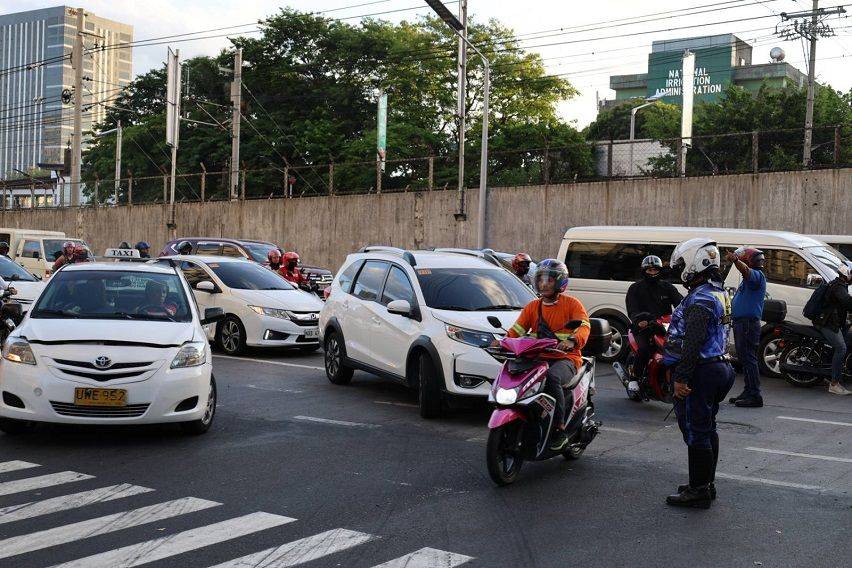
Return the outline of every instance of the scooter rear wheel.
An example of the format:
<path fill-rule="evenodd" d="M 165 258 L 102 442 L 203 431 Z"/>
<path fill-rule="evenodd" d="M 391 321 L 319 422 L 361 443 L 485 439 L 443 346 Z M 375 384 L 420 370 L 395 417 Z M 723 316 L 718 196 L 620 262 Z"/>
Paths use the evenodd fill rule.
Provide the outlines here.
<path fill-rule="evenodd" d="M 490 431 L 487 443 L 486 457 L 489 474 L 493 481 L 500 486 L 508 485 L 514 482 L 518 476 L 523 464 L 523 459 L 516 452 L 514 448 L 521 424 L 517 422 L 511 422 Z"/>

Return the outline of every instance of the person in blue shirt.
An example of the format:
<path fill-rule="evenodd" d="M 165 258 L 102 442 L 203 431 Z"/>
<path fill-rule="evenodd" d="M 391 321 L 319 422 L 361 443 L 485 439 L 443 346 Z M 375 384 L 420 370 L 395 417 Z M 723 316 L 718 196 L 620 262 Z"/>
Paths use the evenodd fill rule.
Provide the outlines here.
<path fill-rule="evenodd" d="M 735 344 L 737 356 L 742 365 L 745 385 L 742 394 L 729 400 L 739 407 L 758 408 L 764 406 L 760 387 L 758 357 L 762 315 L 766 290 L 766 279 L 763 271 L 765 256 L 763 252 L 755 248 L 742 247 L 728 254 L 725 259 L 732 263 L 742 275 L 742 280 L 733 299 L 732 313 Z"/>

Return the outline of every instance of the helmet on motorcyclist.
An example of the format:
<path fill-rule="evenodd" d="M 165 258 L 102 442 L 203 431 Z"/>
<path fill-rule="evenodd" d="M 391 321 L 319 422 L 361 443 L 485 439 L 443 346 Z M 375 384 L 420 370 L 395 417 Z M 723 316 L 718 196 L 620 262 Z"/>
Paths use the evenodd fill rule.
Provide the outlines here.
<path fill-rule="evenodd" d="M 273 248 L 268 252 L 267 257 L 268 261 L 272 264 L 278 264 L 281 259 L 281 252 L 277 249 Z"/>
<path fill-rule="evenodd" d="M 517 253 L 513 258 L 511 262 L 512 269 L 517 275 L 522 276 L 526 275 L 528 273 L 530 265 L 532 261 L 531 257 L 525 253 Z"/>
<path fill-rule="evenodd" d="M 75 243 L 72 241 L 65 241 L 62 246 L 62 251 L 65 256 L 72 256 L 75 251 Z"/>
<path fill-rule="evenodd" d="M 74 255 L 75 259 L 80 261 L 87 260 L 88 256 L 88 252 L 82 243 L 77 243 L 74 248 Z"/>
<path fill-rule="evenodd" d="M 752 269 L 762 270 L 764 266 L 765 256 L 763 252 L 757 248 L 747 247 L 740 247 L 734 251 L 734 255 Z"/>
<path fill-rule="evenodd" d="M 10 251 L 10 246 L 8 242 L 4 241 L 0 241 L 0 254 L 6 254 Z"/>
<path fill-rule="evenodd" d="M 544 259 L 537 266 L 533 282 L 533 286 L 536 292 L 542 294 L 541 286 L 547 279 L 551 279 L 555 282 L 554 292 L 557 294 L 564 292 L 568 285 L 569 275 L 567 268 L 565 264 L 555 259 Z"/>
<path fill-rule="evenodd" d="M 703 276 L 711 276 L 713 271 L 718 272 L 720 265 L 720 254 L 715 242 L 711 239 L 698 237 L 682 242 L 675 247 L 671 258 L 670 265 L 673 270 L 681 270 L 681 280 L 687 285 L 696 285 L 704 281 Z"/>
<path fill-rule="evenodd" d="M 283 262 L 286 267 L 290 270 L 294 269 L 298 265 L 300 258 L 296 252 L 290 251 L 283 254 Z"/>
<path fill-rule="evenodd" d="M 658 256 L 652 255 L 648 255 L 642 260 L 641 267 L 643 277 L 649 280 L 655 280 L 659 278 L 663 267 L 662 261 Z"/>
<path fill-rule="evenodd" d="M 192 250 L 192 244 L 187 241 L 182 241 L 175 247 L 179 255 L 187 255 L 191 254 Z"/>
<path fill-rule="evenodd" d="M 148 242 L 144 241 L 140 241 L 135 245 L 135 249 L 139 251 L 141 258 L 149 258 L 150 256 L 149 252 L 150 246 Z"/>
<path fill-rule="evenodd" d="M 842 261 L 838 267 L 838 271 L 839 275 L 847 281 L 852 280 L 852 261 Z"/>

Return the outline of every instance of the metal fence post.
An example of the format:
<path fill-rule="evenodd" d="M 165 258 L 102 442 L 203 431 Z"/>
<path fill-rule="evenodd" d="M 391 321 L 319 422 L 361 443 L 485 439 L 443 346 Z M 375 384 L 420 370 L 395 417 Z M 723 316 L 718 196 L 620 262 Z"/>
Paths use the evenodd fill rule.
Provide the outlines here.
<path fill-rule="evenodd" d="M 332 160 L 329 164 L 329 181 L 328 183 L 329 195 L 334 195 L 334 163 Z"/>
<path fill-rule="evenodd" d="M 246 196 L 246 173 L 245 164 L 243 164 L 243 168 L 240 173 L 241 173 L 240 198 L 240 200 L 245 200 Z"/>
<path fill-rule="evenodd" d="M 759 171 L 759 134 L 757 130 L 752 133 L 752 170 L 756 175 Z"/>
<path fill-rule="evenodd" d="M 681 172 L 685 172 L 685 168 L 683 163 L 684 159 L 683 150 L 683 138 L 676 139 L 676 171 L 675 176 L 678 177 L 682 176 Z"/>
<path fill-rule="evenodd" d="M 434 177 L 434 157 L 430 156 L 428 159 L 428 176 L 427 187 L 429 191 L 433 191 Z"/>
<path fill-rule="evenodd" d="M 549 185 L 550 181 L 550 175 L 549 168 L 550 164 L 549 155 L 549 151 L 545 150 L 543 161 L 543 180 L 545 186 Z"/>
<path fill-rule="evenodd" d="M 95 208 L 97 208 L 99 203 L 99 194 L 98 196 L 99 190 L 99 179 L 96 175 L 94 187 L 94 204 Z"/>
<path fill-rule="evenodd" d="M 611 138 L 607 146 L 607 168 L 606 173 L 607 177 L 612 177 L 613 171 L 613 141 Z"/>
<path fill-rule="evenodd" d="M 206 181 L 207 170 L 203 162 L 199 164 L 202 170 L 200 185 L 200 197 L 202 205 L 205 201 Z"/>
<path fill-rule="evenodd" d="M 163 177 L 163 202 L 165 206 L 168 202 L 168 175 L 164 174 Z"/>
<path fill-rule="evenodd" d="M 834 153 L 833 162 L 836 167 L 841 161 L 841 126 L 834 126 Z"/>
<path fill-rule="evenodd" d="M 128 169 L 128 206 L 132 207 L 133 202 L 132 198 L 133 180 L 132 172 Z"/>
<path fill-rule="evenodd" d="M 34 208 L 38 205 L 36 204 L 35 191 L 35 183 L 31 182 L 30 186 L 31 200 L 31 207 L 29 208 Z"/>
<path fill-rule="evenodd" d="M 381 194 L 382 179 L 381 162 L 380 160 L 376 160 L 376 190 L 377 194 Z"/>

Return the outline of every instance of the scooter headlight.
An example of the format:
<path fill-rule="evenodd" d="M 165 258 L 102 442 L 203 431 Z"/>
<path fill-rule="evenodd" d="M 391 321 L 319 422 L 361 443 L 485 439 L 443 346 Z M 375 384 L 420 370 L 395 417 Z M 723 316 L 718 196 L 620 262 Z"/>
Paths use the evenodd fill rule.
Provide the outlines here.
<path fill-rule="evenodd" d="M 496 402 L 501 405 L 509 405 L 514 404 L 517 400 L 517 389 L 508 389 L 498 388 L 495 397 Z"/>

